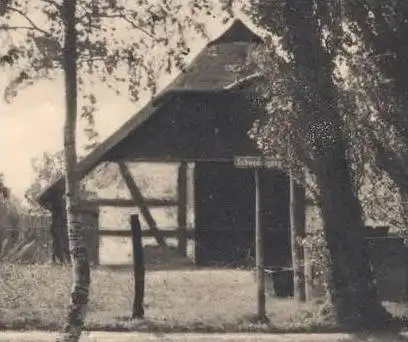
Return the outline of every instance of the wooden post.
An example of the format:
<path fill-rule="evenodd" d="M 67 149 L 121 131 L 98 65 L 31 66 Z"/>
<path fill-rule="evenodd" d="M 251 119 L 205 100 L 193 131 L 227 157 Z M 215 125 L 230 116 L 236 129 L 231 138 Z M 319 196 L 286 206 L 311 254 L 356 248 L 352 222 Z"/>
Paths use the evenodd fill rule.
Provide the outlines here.
<path fill-rule="evenodd" d="M 195 250 L 196 252 L 195 223 L 195 214 L 196 210 L 195 203 L 195 176 L 194 178 L 195 163 L 187 163 L 187 229 L 191 232 L 188 236 L 189 241 L 192 245 L 190 252 L 191 253 L 189 256 L 188 244 L 187 247 L 187 257 L 196 264 Z"/>
<path fill-rule="evenodd" d="M 291 243 L 292 264 L 293 270 L 294 294 L 295 299 L 299 301 L 305 301 L 306 298 L 305 289 L 304 258 L 303 246 L 299 243 L 298 239 L 304 237 L 305 233 L 305 191 L 303 186 L 296 183 L 292 171 L 290 171 L 290 221 Z"/>
<path fill-rule="evenodd" d="M 256 235 L 256 268 L 257 290 L 257 315 L 259 320 L 266 320 L 265 297 L 265 286 L 264 263 L 264 254 L 262 221 L 261 219 L 262 211 L 261 206 L 260 185 L 260 181 L 259 172 L 258 168 L 255 168 L 255 195 L 256 217 L 255 223 Z"/>
<path fill-rule="evenodd" d="M 132 319 L 138 318 L 140 319 L 144 317 L 144 309 L 143 305 L 144 301 L 145 270 L 144 257 L 142 242 L 142 233 L 138 215 L 131 215 L 130 220 L 132 235 L 133 264 L 134 274 L 134 298 L 132 315 Z"/>
<path fill-rule="evenodd" d="M 187 226 L 187 166 L 188 168 L 187 162 L 181 162 L 179 166 L 178 175 L 178 184 L 177 188 L 178 194 L 178 211 L 177 215 L 179 235 L 178 238 L 178 249 L 179 253 L 183 256 L 187 256 L 187 236 L 186 232 Z"/>

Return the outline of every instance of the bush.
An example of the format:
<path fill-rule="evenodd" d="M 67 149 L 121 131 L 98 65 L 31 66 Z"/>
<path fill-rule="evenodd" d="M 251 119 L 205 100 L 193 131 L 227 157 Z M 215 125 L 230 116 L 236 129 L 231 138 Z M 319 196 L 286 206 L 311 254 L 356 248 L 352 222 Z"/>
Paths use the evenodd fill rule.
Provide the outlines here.
<path fill-rule="evenodd" d="M 0 262 L 34 264 L 42 264 L 47 262 L 50 260 L 51 252 L 51 238 L 49 235 L 49 231 L 48 226 L 43 226 L 39 227 L 33 224 L 29 224 L 29 220 L 21 220 L 19 226 L 6 229 L 3 228 L 3 236 L 0 242 Z"/>
<path fill-rule="evenodd" d="M 308 252 L 309 261 L 311 264 L 313 284 L 315 287 L 322 290 L 325 294 L 328 287 L 329 265 L 329 256 L 326 244 L 323 230 L 319 229 L 314 231 L 310 233 L 300 242 Z"/>

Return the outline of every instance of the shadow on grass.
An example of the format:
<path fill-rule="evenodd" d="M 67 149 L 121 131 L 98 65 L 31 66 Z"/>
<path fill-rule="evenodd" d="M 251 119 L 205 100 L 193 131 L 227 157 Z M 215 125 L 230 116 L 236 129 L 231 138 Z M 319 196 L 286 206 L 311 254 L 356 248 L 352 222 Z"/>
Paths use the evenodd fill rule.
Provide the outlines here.
<path fill-rule="evenodd" d="M 147 271 L 162 271 L 185 270 L 215 269 L 242 270 L 250 271 L 253 267 L 238 265 L 213 264 L 206 266 L 198 266 L 189 258 L 181 255 L 174 246 L 169 246 L 165 247 L 148 245 L 143 247 L 144 251 L 145 266 Z M 133 264 L 131 262 L 124 264 L 116 264 L 103 263 L 96 268 L 100 269 L 109 269 L 117 271 L 128 271 L 132 270 Z"/>
<path fill-rule="evenodd" d="M 285 328 L 275 327 L 271 318 L 267 321 L 260 321 L 254 316 L 248 316 L 235 323 L 223 324 L 218 325 L 198 321 L 190 322 L 186 325 L 161 321 L 147 319 L 133 319 L 129 316 L 119 316 L 109 321 L 109 325 L 104 322 L 88 322 L 85 324 L 84 331 L 129 332 L 146 332 L 156 334 L 159 338 L 160 334 L 173 333 L 243 333 L 262 334 L 266 333 L 279 334 L 291 333 L 292 334 L 313 334 L 323 333 L 328 334 L 344 333 L 348 334 L 352 337 L 343 341 L 364 342 L 408 342 L 408 334 L 401 335 L 401 329 L 377 331 L 355 331 L 329 325 L 311 325 L 307 327 L 291 327 Z M 0 330 L 39 330 L 56 332 L 62 330 L 62 322 L 49 322 L 46 324 L 35 318 L 28 319 L 20 319 L 8 324 L 0 323 Z"/>
<path fill-rule="evenodd" d="M 393 333 L 389 333 L 383 332 L 381 333 L 353 333 L 352 336 L 352 341 L 359 342 L 404 342 L 408 341 L 408 337 L 395 332 Z"/>
<path fill-rule="evenodd" d="M 171 246 L 166 247 L 156 246 L 152 246 L 148 245 L 143 248 L 144 252 L 145 266 L 147 271 L 158 271 L 181 270 L 186 270 L 195 269 L 196 267 L 192 261 L 186 257 L 181 256 L 175 248 Z M 131 271 L 133 267 L 132 262 L 124 264 L 112 264 L 106 263 L 99 266 L 98 268 L 102 268 L 109 269 L 116 271 Z"/>
<path fill-rule="evenodd" d="M 102 321 L 85 322 L 84 331 L 130 332 L 135 331 L 139 332 L 160 333 L 258 333 L 302 333 L 319 332 L 323 333 L 340 332 L 340 330 L 335 328 L 325 327 L 291 328 L 284 329 L 274 326 L 272 322 L 259 321 L 251 316 L 246 317 L 234 323 L 222 323 L 218 324 L 214 322 L 199 321 L 199 320 L 182 323 L 154 320 L 148 318 L 142 319 L 133 319 L 129 316 L 116 317 L 108 322 Z M 33 330 L 58 331 L 63 328 L 63 321 L 44 322 L 36 318 L 33 317 L 29 318 L 21 318 L 10 322 L 0 323 L 1 329 L 8 330 Z"/>

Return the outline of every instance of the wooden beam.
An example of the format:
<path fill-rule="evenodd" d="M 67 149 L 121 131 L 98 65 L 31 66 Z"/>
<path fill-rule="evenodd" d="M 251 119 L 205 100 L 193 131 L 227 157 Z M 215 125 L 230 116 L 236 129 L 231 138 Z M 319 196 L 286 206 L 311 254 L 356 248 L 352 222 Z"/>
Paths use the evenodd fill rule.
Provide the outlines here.
<path fill-rule="evenodd" d="M 99 236 L 112 237 L 131 237 L 131 230 L 128 229 L 124 230 L 104 229 L 102 229 L 98 231 Z M 161 230 L 161 235 L 166 238 L 175 238 L 179 236 L 179 232 L 178 228 L 175 228 L 171 229 Z M 142 236 L 145 237 L 155 237 L 155 233 L 154 233 L 150 230 L 142 230 Z M 192 229 L 186 229 L 186 236 L 189 240 L 190 239 L 194 237 L 194 230 Z"/>
<path fill-rule="evenodd" d="M 103 206 L 122 207 L 134 207 L 138 206 L 136 201 L 132 199 L 115 199 L 99 198 L 91 199 L 83 200 L 79 203 L 87 205 Z M 178 201 L 174 199 L 168 198 L 159 199 L 155 198 L 145 198 L 144 201 L 147 206 L 152 207 L 174 206 L 178 206 Z"/>
<path fill-rule="evenodd" d="M 131 237 L 131 230 L 123 230 L 105 229 L 100 229 L 98 233 L 100 235 L 98 236 L 115 237 Z M 151 233 L 150 231 L 149 233 Z"/>
<path fill-rule="evenodd" d="M 166 246 L 165 241 L 161 234 L 153 217 L 152 216 L 148 206 L 145 202 L 143 197 L 135 181 L 132 176 L 130 171 L 125 162 L 118 162 L 120 172 L 126 184 L 133 199 L 139 208 L 141 213 L 146 221 L 148 225 L 150 230 L 154 233 L 157 243 L 161 246 Z"/>
<path fill-rule="evenodd" d="M 178 164 L 182 162 L 190 163 L 203 162 L 234 162 L 234 156 L 228 157 L 220 157 L 198 158 L 190 158 L 186 157 L 172 158 L 163 156 L 163 157 L 159 156 L 155 157 L 145 157 L 141 156 L 137 157 L 131 157 L 124 159 L 116 160 L 116 159 L 111 162 L 124 163 L 128 162 L 143 163 L 169 163 Z"/>
<path fill-rule="evenodd" d="M 185 162 L 181 162 L 179 166 L 178 173 L 177 191 L 178 195 L 178 204 L 177 219 L 179 231 L 178 244 L 178 249 L 179 253 L 183 256 L 187 256 L 187 237 L 186 235 L 187 223 L 187 172 L 188 164 Z"/>
<path fill-rule="evenodd" d="M 101 235 L 112 236 L 117 235 L 115 232 L 119 232 L 118 235 L 123 234 L 125 236 L 130 236 L 127 229 L 119 229 L 113 228 L 105 227 L 99 230 Z M 164 237 L 178 237 L 179 227 L 168 227 L 160 229 L 160 234 Z M 236 232 L 240 234 L 250 231 L 247 229 L 235 229 L 235 227 L 231 228 L 231 227 L 226 228 L 220 227 L 220 229 L 216 229 L 216 233 L 220 233 L 230 234 Z M 152 237 L 156 234 L 149 229 L 144 229 L 143 237 Z M 186 230 L 188 238 L 194 238 L 194 228 L 187 228 Z M 209 233 L 213 232 L 213 229 L 204 227 L 203 226 L 202 231 L 208 231 Z M 273 234 L 274 233 L 278 233 L 280 230 L 276 231 L 272 228 L 269 232 Z M 265 228 L 263 232 L 268 232 Z M 287 231 L 287 229 L 282 229 L 282 231 Z"/>

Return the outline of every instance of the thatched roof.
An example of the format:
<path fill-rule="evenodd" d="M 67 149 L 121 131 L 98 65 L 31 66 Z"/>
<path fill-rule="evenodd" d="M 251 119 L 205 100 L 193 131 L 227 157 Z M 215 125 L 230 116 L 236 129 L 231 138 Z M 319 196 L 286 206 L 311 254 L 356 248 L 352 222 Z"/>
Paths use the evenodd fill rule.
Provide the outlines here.
<path fill-rule="evenodd" d="M 165 100 L 174 93 L 201 92 L 210 92 L 223 90 L 228 85 L 254 72 L 247 64 L 249 54 L 259 45 L 263 43 L 263 40 L 249 29 L 241 20 L 235 20 L 228 30 L 218 38 L 208 43 L 205 47 L 187 68 L 185 72 L 180 74 L 173 83 L 154 99 L 154 103 Z"/>
<path fill-rule="evenodd" d="M 81 179 L 103 161 L 108 152 L 132 133 L 158 111 L 165 106 L 173 95 L 179 93 L 212 93 L 232 91 L 224 89 L 238 79 L 245 77 L 254 71 L 245 67 L 248 55 L 255 47 L 263 42 L 261 38 L 254 33 L 240 20 L 235 20 L 231 26 L 218 38 L 208 44 L 187 68 L 185 72 L 181 73 L 163 92 L 158 95 L 114 133 L 97 147 L 78 164 L 78 174 Z M 49 187 L 39 196 L 38 201 L 42 206 L 51 209 L 53 199 L 61 194 L 64 188 L 64 181 L 62 177 Z"/>

